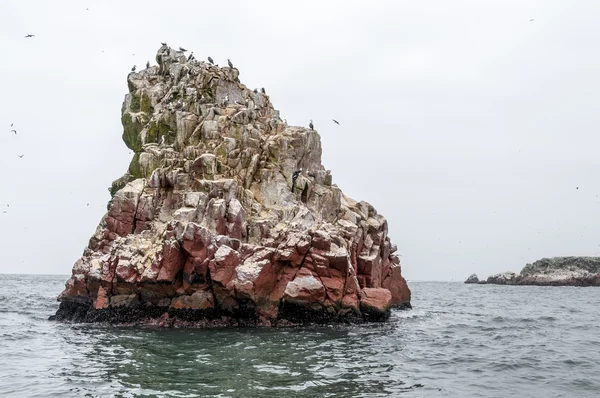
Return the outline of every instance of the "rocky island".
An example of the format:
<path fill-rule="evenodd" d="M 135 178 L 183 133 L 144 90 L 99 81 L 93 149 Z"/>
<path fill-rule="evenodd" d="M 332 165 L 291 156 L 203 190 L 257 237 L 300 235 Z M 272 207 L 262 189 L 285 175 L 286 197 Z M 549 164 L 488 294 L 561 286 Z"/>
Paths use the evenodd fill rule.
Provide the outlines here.
<path fill-rule="evenodd" d="M 264 90 L 252 90 L 240 83 L 237 67 L 221 67 L 186 57 L 184 53 L 163 45 L 156 54 L 157 65 L 127 75 L 128 92 L 122 106 L 123 141 L 135 153 L 126 173 L 112 184 L 109 207 L 79 260 L 75 264 L 64 291 L 59 296 L 60 305 L 55 320 L 176 327 L 243 326 L 279 326 L 309 323 L 384 321 L 392 308 L 410 308 L 410 291 L 402 274 L 396 246 L 389 241 L 387 220 L 365 201 L 357 202 L 345 196 L 332 181 L 332 174 L 321 165 L 322 148 L 319 133 L 311 128 L 289 126 L 275 110 Z"/>
<path fill-rule="evenodd" d="M 526 265 L 519 274 L 508 272 L 493 275 L 489 277 L 484 281 L 478 280 L 475 274 L 471 275 L 464 283 L 515 285 L 565 286 L 600 286 L 600 257 L 555 257 L 553 258 L 545 258 Z"/>

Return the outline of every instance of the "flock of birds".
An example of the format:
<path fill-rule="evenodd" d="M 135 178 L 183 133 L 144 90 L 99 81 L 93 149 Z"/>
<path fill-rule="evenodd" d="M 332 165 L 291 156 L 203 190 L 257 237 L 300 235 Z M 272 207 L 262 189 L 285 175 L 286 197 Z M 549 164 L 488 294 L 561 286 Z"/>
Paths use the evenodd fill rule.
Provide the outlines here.
<path fill-rule="evenodd" d="M 11 123 L 10 128 L 10 132 L 16 136 L 18 133 L 14 127 L 14 123 Z M 208 56 L 207 59 L 210 64 L 218 66 L 214 61 L 212 57 Z M 189 55 L 187 59 L 188 62 L 194 60 L 193 50 Z M 314 124 L 312 119 L 310 119 L 309 128 L 314 131 Z M 228 66 L 231 68 L 235 68 L 231 60 L 227 59 Z M 36 36 L 33 34 L 28 34 L 23 37 L 28 38 L 32 38 Z M 186 53 L 187 49 L 179 46 L 179 51 Z M 336 125 L 340 125 L 340 122 L 335 119 L 331 119 Z M 136 71 L 137 67 L 135 64 L 131 69 L 132 73 Z M 294 176 L 294 183 L 300 172 L 296 172 Z M 146 66 L 147 70 L 151 66 L 149 61 L 147 61 Z M 265 88 L 261 88 L 261 93 L 266 94 Z M 18 154 L 18 158 L 23 158 L 25 154 Z M 258 94 L 258 89 L 255 89 L 254 92 Z M 160 43 L 164 46 L 168 45 L 165 43 Z M 3 213 L 7 213 L 7 211 L 3 209 Z M 85 206 L 89 206 L 88 202 Z M 10 207 L 8 203 L 6 207 Z"/>
<path fill-rule="evenodd" d="M 196 59 L 195 58 L 192 51 L 189 55 L 187 59 L 188 63 L 189 62 Z M 207 59 L 210 64 L 218 66 L 214 61 L 212 57 L 208 56 Z M 309 124 L 309 128 L 314 131 L 314 124 L 312 118 Z M 233 70 L 234 66 L 231 60 L 227 59 L 228 65 Z M 188 50 L 180 46 L 179 51 L 185 54 Z M 130 72 L 136 72 L 137 66 L 133 65 Z M 150 63 L 148 60 L 146 63 L 146 69 L 150 68 Z M 263 94 L 267 94 L 264 87 L 260 89 Z M 339 121 L 332 119 L 335 124 L 340 125 Z M 167 46 L 167 43 L 161 42 L 161 46 Z M 256 94 L 258 91 L 256 88 L 254 91 Z"/>

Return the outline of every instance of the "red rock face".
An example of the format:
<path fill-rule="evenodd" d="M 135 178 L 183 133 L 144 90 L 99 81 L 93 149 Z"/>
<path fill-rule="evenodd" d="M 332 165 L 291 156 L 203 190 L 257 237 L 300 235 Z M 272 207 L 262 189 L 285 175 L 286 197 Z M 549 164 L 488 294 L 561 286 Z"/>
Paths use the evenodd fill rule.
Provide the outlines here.
<path fill-rule="evenodd" d="M 263 93 L 255 93 L 238 82 L 237 70 L 192 62 L 168 47 L 161 48 L 157 57 L 161 65 L 128 75 L 129 91 L 123 109 L 124 140 L 136 153 L 129 173 L 117 181 L 109 208 L 60 296 L 59 319 L 137 323 L 167 326 L 264 325 L 308 321 L 336 322 L 385 319 L 391 307 L 410 306 L 410 292 L 402 275 L 399 259 L 388 236 L 388 222 L 367 202 L 356 202 L 344 195 L 321 164 L 321 144 L 317 131 L 286 125 Z M 185 104 L 166 93 L 187 92 Z M 161 131 L 173 131 L 163 139 L 155 136 Z"/>

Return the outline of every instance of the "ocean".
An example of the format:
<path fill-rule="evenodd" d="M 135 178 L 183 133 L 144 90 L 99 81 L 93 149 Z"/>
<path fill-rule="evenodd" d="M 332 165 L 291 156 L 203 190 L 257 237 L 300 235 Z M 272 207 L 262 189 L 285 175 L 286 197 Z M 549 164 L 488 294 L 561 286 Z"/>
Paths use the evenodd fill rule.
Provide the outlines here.
<path fill-rule="evenodd" d="M 169 330 L 84 324 L 65 324 L 46 320 L 57 308 L 56 298 L 68 276 L 0 275 L 0 397 L 392 397 L 597 397 L 600 393 L 600 288 L 469 285 L 453 282 L 408 282 L 413 294 L 413 310 L 394 311 L 389 322 L 358 325 L 321 326 L 281 329 L 262 329 Z"/>

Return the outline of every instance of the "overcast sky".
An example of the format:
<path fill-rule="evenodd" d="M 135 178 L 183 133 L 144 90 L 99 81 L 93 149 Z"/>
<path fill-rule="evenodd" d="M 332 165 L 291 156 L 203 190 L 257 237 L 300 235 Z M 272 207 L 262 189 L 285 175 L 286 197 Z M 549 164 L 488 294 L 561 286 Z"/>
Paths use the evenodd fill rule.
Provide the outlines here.
<path fill-rule="evenodd" d="M 223 65 L 231 57 L 247 87 L 264 87 L 288 124 L 305 125 L 312 119 L 322 138 L 324 164 L 346 196 L 371 202 L 389 221 L 389 235 L 402 254 L 403 274 L 410 280 L 462 280 L 475 271 L 480 277 L 506 270 L 518 271 L 527 263 L 543 257 L 566 255 L 600 255 L 600 52 L 600 2 L 552 0 L 324 1 L 74 1 L 1 1 L 0 6 L 0 171 L 0 273 L 70 273 L 105 211 L 110 183 L 126 171 L 131 155 L 121 139 L 120 108 L 127 89 L 126 76 L 132 66 L 153 62 L 161 41 L 193 51 L 198 60 L 210 56 Z M 12 122 L 19 134 L 10 133 Z"/>

